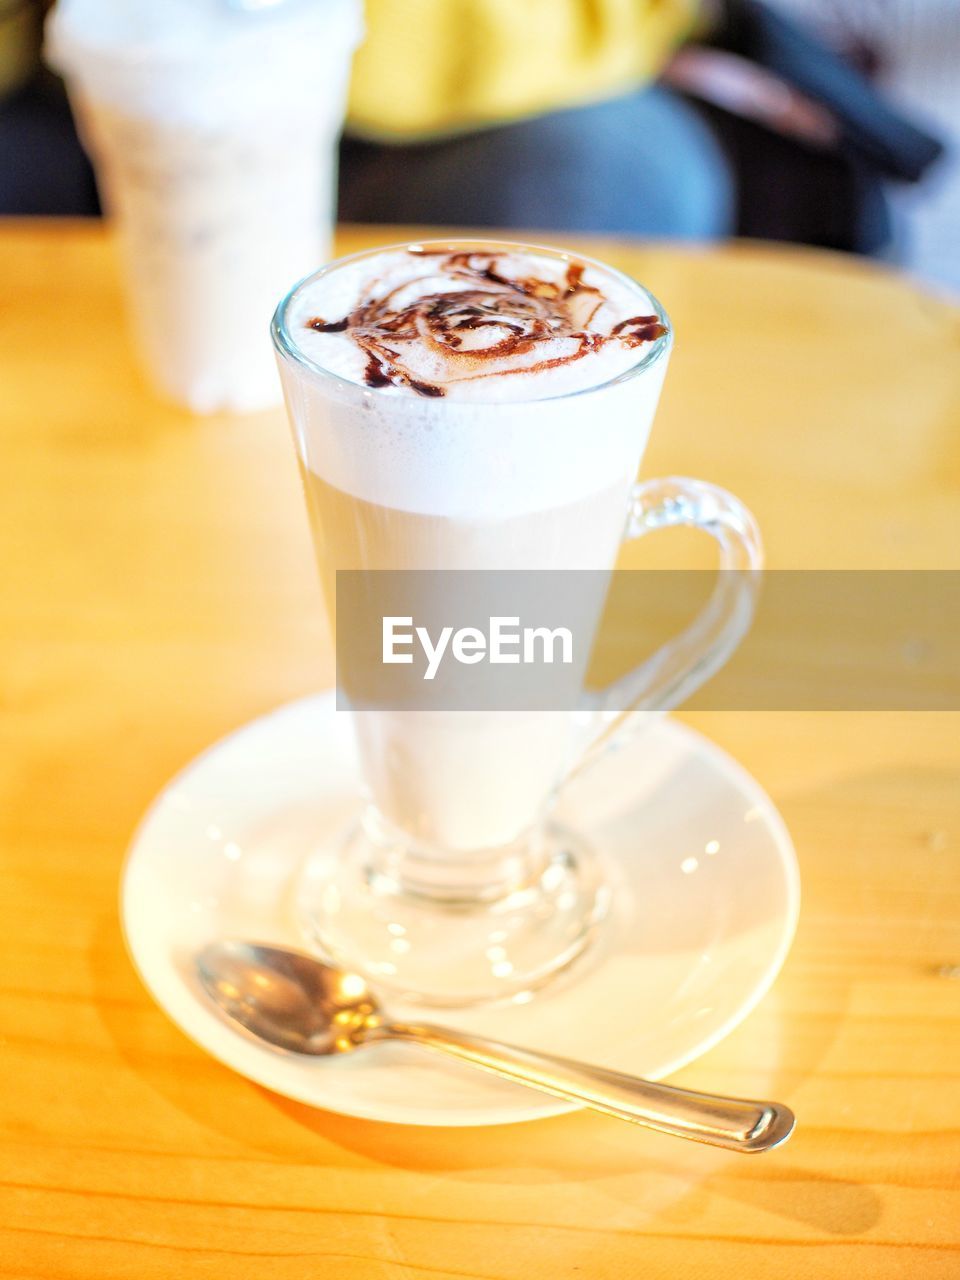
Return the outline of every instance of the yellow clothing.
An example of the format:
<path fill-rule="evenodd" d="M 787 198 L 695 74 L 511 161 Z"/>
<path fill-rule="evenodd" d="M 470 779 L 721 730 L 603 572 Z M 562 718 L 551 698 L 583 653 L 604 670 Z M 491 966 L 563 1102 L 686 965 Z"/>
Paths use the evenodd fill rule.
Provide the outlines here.
<path fill-rule="evenodd" d="M 655 76 L 673 49 L 693 27 L 700 6 L 698 0 L 366 0 L 367 38 L 355 56 L 348 124 L 353 132 L 391 142 L 447 134 L 493 124 L 616 94 Z"/>

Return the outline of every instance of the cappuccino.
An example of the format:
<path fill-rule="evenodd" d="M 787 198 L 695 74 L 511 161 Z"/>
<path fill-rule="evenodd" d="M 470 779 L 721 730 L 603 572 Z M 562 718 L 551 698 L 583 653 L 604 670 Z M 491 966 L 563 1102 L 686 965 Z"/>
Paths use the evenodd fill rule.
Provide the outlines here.
<path fill-rule="evenodd" d="M 296 288 L 277 312 L 275 335 L 328 607 L 334 617 L 336 570 L 612 569 L 623 536 L 630 495 L 660 393 L 671 339 L 658 304 L 629 278 L 574 257 L 480 245 L 474 248 L 416 245 L 357 257 L 319 273 Z M 448 713 L 364 711 L 355 716 L 362 763 L 375 805 L 390 822 L 424 845 L 451 851 L 491 848 L 514 840 L 533 824 L 572 747 L 566 713 Z"/>

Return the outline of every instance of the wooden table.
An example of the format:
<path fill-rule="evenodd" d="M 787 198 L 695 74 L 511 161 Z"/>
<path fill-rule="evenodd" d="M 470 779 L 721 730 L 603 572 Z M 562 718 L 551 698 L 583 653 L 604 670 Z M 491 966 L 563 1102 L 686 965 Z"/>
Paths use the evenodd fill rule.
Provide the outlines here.
<path fill-rule="evenodd" d="M 0 1276 L 39 1278 L 336 1277 L 348 1280 L 553 1280 L 602 1277 L 960 1277 L 960 717 L 952 714 L 698 714 L 694 720 L 752 770 L 780 805 L 798 845 L 805 898 L 796 946 L 772 992 L 741 1028 L 677 1079 L 689 1086 L 784 1097 L 801 1118 L 794 1140 L 777 1154 L 746 1160 L 582 1114 L 496 1130 L 430 1131 L 363 1123 L 293 1105 L 235 1076 L 196 1050 L 148 999 L 123 952 L 115 901 L 123 848 L 140 813 L 171 773 L 211 740 L 268 708 L 330 682 L 330 657 L 283 413 L 197 420 L 153 401 L 131 364 L 122 327 L 113 249 L 99 226 L 10 224 L 0 230 L 0 441 L 0 711 L 2 1132 Z M 743 244 L 719 251 L 593 244 L 595 251 L 638 275 L 669 303 L 680 339 L 644 473 L 693 472 L 735 489 L 759 515 L 773 566 L 960 567 L 960 325 L 956 311 L 883 270 L 838 256 Z M 398 237 L 395 229 L 343 232 L 344 251 Z"/>

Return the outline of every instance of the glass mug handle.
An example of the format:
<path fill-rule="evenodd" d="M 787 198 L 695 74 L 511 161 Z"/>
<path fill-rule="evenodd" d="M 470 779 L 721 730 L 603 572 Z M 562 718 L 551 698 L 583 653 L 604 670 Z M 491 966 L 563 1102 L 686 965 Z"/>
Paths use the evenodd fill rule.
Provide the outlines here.
<path fill-rule="evenodd" d="M 632 490 L 624 541 L 633 541 L 657 530 L 681 526 L 698 528 L 711 535 L 719 546 L 718 579 L 710 599 L 692 623 L 639 666 L 599 694 L 586 706 L 588 742 L 563 779 L 561 786 L 594 764 L 606 751 L 639 728 L 639 712 L 667 710 L 682 702 L 725 664 L 748 631 L 754 614 L 764 553 L 758 526 L 750 511 L 730 492 L 704 481 L 683 477 L 670 477 L 637 483 Z"/>

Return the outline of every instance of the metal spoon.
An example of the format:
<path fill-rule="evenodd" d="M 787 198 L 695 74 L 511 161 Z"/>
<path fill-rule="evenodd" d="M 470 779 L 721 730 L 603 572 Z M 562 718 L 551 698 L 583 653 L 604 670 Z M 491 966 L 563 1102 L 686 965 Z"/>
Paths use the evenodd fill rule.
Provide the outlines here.
<path fill-rule="evenodd" d="M 714 1096 L 647 1081 L 591 1065 L 515 1047 L 430 1024 L 393 1021 L 384 1014 L 362 976 L 341 971 L 299 951 L 236 941 L 210 943 L 196 958 L 197 973 L 206 992 L 221 1012 L 267 1043 L 295 1053 L 323 1056 L 349 1052 L 386 1040 L 412 1041 L 532 1088 L 662 1132 L 744 1153 L 768 1150 L 789 1138 L 796 1122 L 792 1111 L 782 1104 Z"/>

